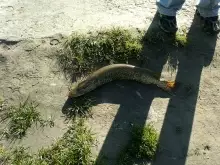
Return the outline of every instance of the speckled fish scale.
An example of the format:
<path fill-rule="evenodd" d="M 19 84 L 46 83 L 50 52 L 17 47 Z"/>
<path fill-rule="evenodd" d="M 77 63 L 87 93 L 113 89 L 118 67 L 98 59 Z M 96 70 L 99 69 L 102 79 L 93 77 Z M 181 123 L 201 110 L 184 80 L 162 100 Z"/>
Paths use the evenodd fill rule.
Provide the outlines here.
<path fill-rule="evenodd" d="M 145 84 L 153 84 L 166 91 L 170 92 L 168 87 L 167 89 L 167 82 L 163 81 L 161 81 L 157 78 L 155 73 L 147 69 L 138 67 L 132 65 L 124 64 L 112 64 L 114 65 L 109 65 L 101 68 L 89 75 L 84 81 L 85 82 L 86 82 L 87 87 L 89 83 L 89 87 L 90 86 L 87 91 L 83 92 L 83 94 L 87 93 L 93 90 L 102 85 L 110 82 L 116 80 L 131 80 L 139 82 Z M 75 88 L 81 88 L 81 89 L 85 87 L 84 85 L 80 85 Z"/>

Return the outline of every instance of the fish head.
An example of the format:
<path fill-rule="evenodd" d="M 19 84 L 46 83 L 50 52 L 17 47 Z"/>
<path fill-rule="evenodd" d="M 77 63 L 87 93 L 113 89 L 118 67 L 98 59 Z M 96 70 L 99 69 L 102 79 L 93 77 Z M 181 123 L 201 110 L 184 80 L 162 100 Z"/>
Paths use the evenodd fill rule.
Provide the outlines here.
<path fill-rule="evenodd" d="M 69 89 L 68 97 L 78 97 L 79 96 L 78 87 L 77 89 L 77 84 L 73 84 Z"/>
<path fill-rule="evenodd" d="M 72 97 L 78 97 L 83 95 L 88 92 L 92 90 L 92 86 L 93 86 L 91 81 L 83 80 L 85 81 L 82 81 L 78 83 L 73 84 L 70 89 L 69 91 L 69 95 L 67 96 Z"/>

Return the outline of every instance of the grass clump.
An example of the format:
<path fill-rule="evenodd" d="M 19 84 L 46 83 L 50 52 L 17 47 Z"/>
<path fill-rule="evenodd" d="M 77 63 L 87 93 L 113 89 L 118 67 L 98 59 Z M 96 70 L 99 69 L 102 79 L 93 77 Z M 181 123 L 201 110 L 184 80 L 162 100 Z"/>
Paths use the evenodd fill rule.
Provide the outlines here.
<path fill-rule="evenodd" d="M 156 153 L 156 151 L 158 144 L 158 135 L 156 131 L 156 129 L 154 129 L 152 125 L 148 125 L 143 128 L 139 126 L 134 126 L 133 130 L 132 131 L 132 136 L 131 140 L 125 150 L 122 152 L 118 161 L 118 165 L 132 164 L 135 159 L 145 159 L 149 160 L 149 161 L 153 159 Z"/>
<path fill-rule="evenodd" d="M 67 73 L 72 75 L 82 73 L 87 73 L 93 70 L 103 66 L 107 64 L 120 63 L 128 63 L 128 59 L 139 59 L 140 57 L 139 55 L 142 49 L 141 39 L 140 35 L 134 35 L 131 31 L 118 28 L 114 28 L 109 30 L 105 30 L 95 33 L 88 35 L 83 34 L 75 33 L 65 42 L 64 47 L 64 51 L 58 55 L 58 61 L 63 70 Z"/>
<path fill-rule="evenodd" d="M 132 136 L 132 152 L 135 154 L 136 158 L 147 158 L 151 160 L 155 154 L 158 142 L 158 135 L 155 129 L 151 125 L 147 125 L 143 130 L 141 127 L 137 126 L 133 129 Z"/>
<path fill-rule="evenodd" d="M 165 42 L 166 38 L 168 39 L 164 34 L 163 32 L 154 30 L 150 30 L 152 31 L 149 31 L 145 34 L 144 39 L 144 41 L 148 44 L 163 44 Z"/>
<path fill-rule="evenodd" d="M 0 155 L 1 160 L 3 163 L 3 165 L 10 164 L 15 165 L 13 164 L 18 165 L 32 165 L 34 161 L 33 157 L 26 151 L 28 149 L 23 147 L 19 146 L 21 147 L 16 147 L 15 149 L 10 152 L 3 148 L 2 149 Z"/>
<path fill-rule="evenodd" d="M 28 153 L 23 147 L 16 149 L 11 152 L 4 153 L 1 159 L 10 164 L 23 165 L 90 165 L 94 164 L 94 160 L 92 159 L 91 152 L 91 147 L 94 143 L 94 138 L 91 132 L 85 125 L 83 119 L 78 119 L 80 120 L 74 120 L 74 123 L 70 126 L 68 130 L 64 135 L 62 135 L 64 136 L 51 146 L 47 148 L 42 148 L 38 153 L 33 155 L 29 154 Z"/>
<path fill-rule="evenodd" d="M 7 128 L 6 128 L 2 131 L 2 135 L 7 139 L 12 139 L 12 140 L 16 139 L 20 139 L 25 136 L 28 129 L 34 124 L 37 126 L 39 123 L 41 127 L 43 127 L 49 125 L 50 127 L 54 126 L 54 122 L 51 120 L 45 120 L 41 118 L 40 112 L 37 111 L 37 107 L 38 105 L 34 102 L 28 102 L 28 98 L 24 103 L 19 103 L 21 104 L 17 107 L 13 106 L 7 107 L 3 107 L 1 110 L 1 118 L 0 116 L 1 122 L 8 121 Z"/>
<path fill-rule="evenodd" d="M 181 31 L 183 32 L 177 32 L 175 36 L 175 45 L 178 47 L 183 47 L 187 46 L 188 43 L 186 30 Z"/>
<path fill-rule="evenodd" d="M 167 34 L 161 31 L 153 30 L 147 32 L 143 38 L 146 44 L 147 42 L 148 46 L 150 44 L 156 45 L 160 47 L 165 46 L 174 45 L 176 47 L 183 47 L 187 46 L 188 42 L 187 37 L 187 32 L 186 28 L 182 28 L 182 29 L 178 31 L 174 34 Z"/>
<path fill-rule="evenodd" d="M 127 148 L 126 150 L 122 151 L 120 155 L 119 154 L 119 158 L 117 162 L 117 165 L 133 165 L 134 163 L 134 159 L 133 161 L 134 158 L 129 152 Z"/>
<path fill-rule="evenodd" d="M 96 104 L 94 103 L 96 102 L 95 98 L 88 96 L 80 96 L 82 97 L 75 98 L 71 100 L 71 104 L 68 108 L 67 107 L 64 111 L 66 118 L 67 119 L 72 119 L 78 117 L 84 118 L 85 117 L 93 115 L 91 113 L 91 107 Z"/>
<path fill-rule="evenodd" d="M 94 143 L 94 139 L 91 132 L 84 124 L 82 119 L 80 119 L 80 120 L 69 127 L 68 131 L 64 134 L 63 138 L 49 148 L 40 150 L 39 154 L 40 160 L 46 164 L 51 165 L 57 164 L 61 165 L 65 165 L 69 164 L 74 165 L 88 165 L 92 164 L 93 161 L 91 155 L 91 147 Z"/>

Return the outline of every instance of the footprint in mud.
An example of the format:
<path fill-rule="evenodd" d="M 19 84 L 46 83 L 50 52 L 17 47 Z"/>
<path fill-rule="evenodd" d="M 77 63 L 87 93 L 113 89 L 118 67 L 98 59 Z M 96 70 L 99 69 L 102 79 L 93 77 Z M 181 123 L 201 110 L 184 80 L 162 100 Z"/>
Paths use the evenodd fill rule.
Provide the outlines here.
<path fill-rule="evenodd" d="M 50 45 L 57 45 L 61 42 L 57 39 L 51 39 L 50 41 Z"/>

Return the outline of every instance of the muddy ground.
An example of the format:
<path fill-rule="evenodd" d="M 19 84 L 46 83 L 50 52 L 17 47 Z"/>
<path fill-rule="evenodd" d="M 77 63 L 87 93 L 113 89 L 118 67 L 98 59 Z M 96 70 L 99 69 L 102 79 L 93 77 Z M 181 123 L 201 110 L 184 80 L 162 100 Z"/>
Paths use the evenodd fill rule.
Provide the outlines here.
<path fill-rule="evenodd" d="M 88 126 L 92 128 L 98 140 L 98 146 L 93 148 L 94 154 L 100 157 L 106 154 L 109 164 L 113 164 L 119 151 L 127 142 L 129 138 L 128 133 L 133 123 L 145 124 L 151 121 L 161 135 L 159 141 L 162 146 L 155 161 L 149 164 L 154 165 L 220 165 L 220 115 L 219 106 L 220 96 L 219 53 L 220 45 L 218 36 L 208 36 L 201 32 L 201 27 L 193 12 L 192 2 L 187 2 L 178 17 L 180 25 L 186 25 L 189 31 L 188 38 L 189 46 L 185 48 L 176 48 L 165 45 L 144 45 L 143 55 L 148 56 L 148 61 L 143 62 L 140 66 L 149 68 L 157 72 L 161 72 L 164 79 L 176 80 L 192 86 L 192 90 L 189 94 L 179 95 L 172 97 L 157 88 L 132 82 L 116 82 L 106 85 L 92 93 L 100 103 L 93 107 L 93 117 L 87 120 Z M 51 1 L 46 4 L 54 7 L 49 9 L 45 4 L 41 7 L 41 3 L 37 1 L 30 5 L 27 1 L 22 2 L 14 1 L 3 1 L 0 20 L 3 27 L 0 31 L 1 40 L 0 47 L 0 95 L 10 104 L 16 104 L 26 99 L 29 94 L 32 99 L 40 103 L 40 109 L 45 118 L 52 116 L 55 121 L 55 127 L 47 128 L 43 131 L 34 129 L 30 130 L 27 137 L 18 143 L 22 145 L 30 147 L 33 152 L 44 146 L 49 146 L 56 138 L 61 137 L 67 127 L 64 121 L 62 109 L 67 100 L 67 93 L 70 80 L 66 78 L 56 63 L 54 55 L 59 49 L 66 34 L 70 34 L 74 30 L 90 30 L 113 25 L 131 26 L 146 29 L 147 34 L 151 28 L 157 28 L 154 16 L 156 9 L 154 2 L 148 1 L 133 1 L 126 3 L 119 1 L 100 1 L 97 6 L 95 1 L 82 3 L 84 7 L 76 0 L 72 5 L 66 0 L 61 3 Z M 37 6 L 45 12 L 39 12 L 45 16 L 40 18 L 38 10 L 32 10 Z M 8 146 L 7 142 L 1 141 L 4 145 Z M 19 21 L 20 19 L 24 21 L 22 25 Z M 60 18 L 55 15 L 61 13 Z M 29 12 L 33 11 L 30 17 Z M 70 20 L 75 18 L 75 22 Z M 24 39 L 28 37 L 32 39 Z"/>

